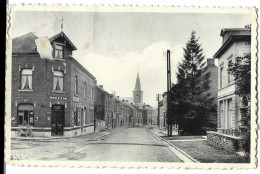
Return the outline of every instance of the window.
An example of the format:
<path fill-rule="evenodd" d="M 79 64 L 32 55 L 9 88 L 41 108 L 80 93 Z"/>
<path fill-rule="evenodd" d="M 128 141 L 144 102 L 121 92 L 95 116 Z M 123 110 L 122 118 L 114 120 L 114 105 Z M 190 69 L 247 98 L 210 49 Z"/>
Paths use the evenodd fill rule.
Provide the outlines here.
<path fill-rule="evenodd" d="M 53 76 L 53 90 L 58 91 L 63 91 L 63 77 L 64 79 L 63 75 L 63 72 L 59 71 L 54 71 Z"/>
<path fill-rule="evenodd" d="M 21 73 L 21 89 L 32 89 L 32 70 L 30 69 L 23 69 Z"/>
<path fill-rule="evenodd" d="M 87 113 L 87 108 L 85 106 L 84 111 L 84 120 L 85 126 L 88 122 Z"/>
<path fill-rule="evenodd" d="M 91 100 L 94 100 L 94 88 L 91 88 Z"/>
<path fill-rule="evenodd" d="M 63 46 L 59 45 L 55 45 L 55 56 L 54 54 L 55 58 L 57 58 L 63 59 Z"/>
<path fill-rule="evenodd" d="M 220 70 L 220 88 L 224 87 L 223 86 L 223 67 L 221 67 Z"/>
<path fill-rule="evenodd" d="M 79 119 L 78 108 L 75 108 L 74 113 L 74 125 L 77 126 L 79 125 L 80 120 Z"/>
<path fill-rule="evenodd" d="M 18 108 L 18 125 L 25 126 L 29 125 L 33 125 L 34 123 L 34 110 L 33 112 L 34 108 L 33 105 L 23 104 L 24 105 L 19 105 Z"/>
<path fill-rule="evenodd" d="M 84 86 L 84 98 L 87 98 L 87 83 L 85 81 Z"/>
<path fill-rule="evenodd" d="M 231 80 L 231 75 L 229 71 L 228 73 L 228 86 L 230 84 Z M 228 65 L 229 65 L 233 62 L 232 61 L 230 58 L 228 61 Z"/>
<path fill-rule="evenodd" d="M 74 90 L 74 91 L 77 96 L 78 92 L 78 79 L 76 75 L 75 77 Z"/>

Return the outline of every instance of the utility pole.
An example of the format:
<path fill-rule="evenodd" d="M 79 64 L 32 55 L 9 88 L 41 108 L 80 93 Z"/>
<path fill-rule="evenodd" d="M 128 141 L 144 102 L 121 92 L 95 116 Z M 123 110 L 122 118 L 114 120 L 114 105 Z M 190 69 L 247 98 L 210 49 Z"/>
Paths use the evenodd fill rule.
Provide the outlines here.
<path fill-rule="evenodd" d="M 169 111 L 169 104 L 170 104 L 169 100 L 169 96 L 171 88 L 171 70 L 170 55 L 170 50 L 167 50 L 167 122 L 168 126 L 167 131 L 168 136 L 170 136 L 171 138 L 172 134 L 172 121 Z"/>

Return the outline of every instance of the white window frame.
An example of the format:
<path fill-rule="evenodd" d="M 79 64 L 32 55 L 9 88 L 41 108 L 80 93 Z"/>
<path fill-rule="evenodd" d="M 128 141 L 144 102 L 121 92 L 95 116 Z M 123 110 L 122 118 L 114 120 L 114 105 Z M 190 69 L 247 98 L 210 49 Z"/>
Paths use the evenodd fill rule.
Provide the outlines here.
<path fill-rule="evenodd" d="M 55 44 L 54 47 L 54 58 L 60 59 L 64 59 L 64 46 L 63 46 L 59 44 Z M 60 55 L 61 52 L 61 57 Z"/>
<path fill-rule="evenodd" d="M 33 70 L 31 69 L 22 69 L 21 74 L 21 90 L 32 90 L 32 74 Z"/>
<path fill-rule="evenodd" d="M 61 71 L 53 71 L 53 90 L 56 91 L 64 91 L 64 73 Z M 54 87 L 55 79 L 56 78 L 57 78 L 56 87 Z M 56 89 L 58 84 L 59 84 L 60 89 Z M 61 81 L 62 78 L 62 86 L 60 82 Z"/>

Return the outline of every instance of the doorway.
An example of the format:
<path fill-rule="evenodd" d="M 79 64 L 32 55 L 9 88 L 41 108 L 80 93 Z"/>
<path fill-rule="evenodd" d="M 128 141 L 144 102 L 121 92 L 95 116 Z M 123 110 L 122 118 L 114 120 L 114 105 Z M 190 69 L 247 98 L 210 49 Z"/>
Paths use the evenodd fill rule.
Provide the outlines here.
<path fill-rule="evenodd" d="M 64 105 L 54 105 L 52 106 L 51 115 L 51 134 L 52 136 L 59 135 L 63 135 L 64 119 Z"/>

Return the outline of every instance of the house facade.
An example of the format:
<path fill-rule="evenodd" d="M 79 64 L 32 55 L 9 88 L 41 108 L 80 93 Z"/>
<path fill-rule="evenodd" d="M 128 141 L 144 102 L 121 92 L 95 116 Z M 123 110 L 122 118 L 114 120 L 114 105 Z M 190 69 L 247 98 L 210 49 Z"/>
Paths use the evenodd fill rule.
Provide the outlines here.
<path fill-rule="evenodd" d="M 34 133 L 34 136 L 48 137 L 53 136 L 67 136 L 69 137 L 92 132 L 94 131 L 94 87 L 96 83 L 95 77 L 82 66 L 78 63 L 76 59 L 72 57 L 72 53 L 77 49 L 65 34 L 63 31 L 49 39 L 49 43 L 53 49 L 52 53 L 53 59 L 43 59 L 40 55 L 35 40 L 40 38 L 31 33 L 12 39 L 12 96 L 11 107 L 12 129 L 13 134 L 18 127 L 23 128 L 30 126 Z"/>
<path fill-rule="evenodd" d="M 217 102 L 218 106 L 217 115 L 218 120 L 217 128 L 217 132 L 208 132 L 208 139 L 209 143 L 222 148 L 229 151 L 237 151 L 239 142 L 241 139 L 241 135 L 243 132 L 243 127 L 240 122 L 241 118 L 240 108 L 241 106 L 241 99 L 236 93 L 235 95 L 236 86 L 234 78 L 228 71 L 228 64 L 236 61 L 236 57 L 244 56 L 247 53 L 251 53 L 251 33 L 250 29 L 246 28 L 226 28 L 221 30 L 221 34 L 220 34 L 223 39 L 222 45 L 216 53 L 213 58 L 218 59 L 218 93 Z"/>

